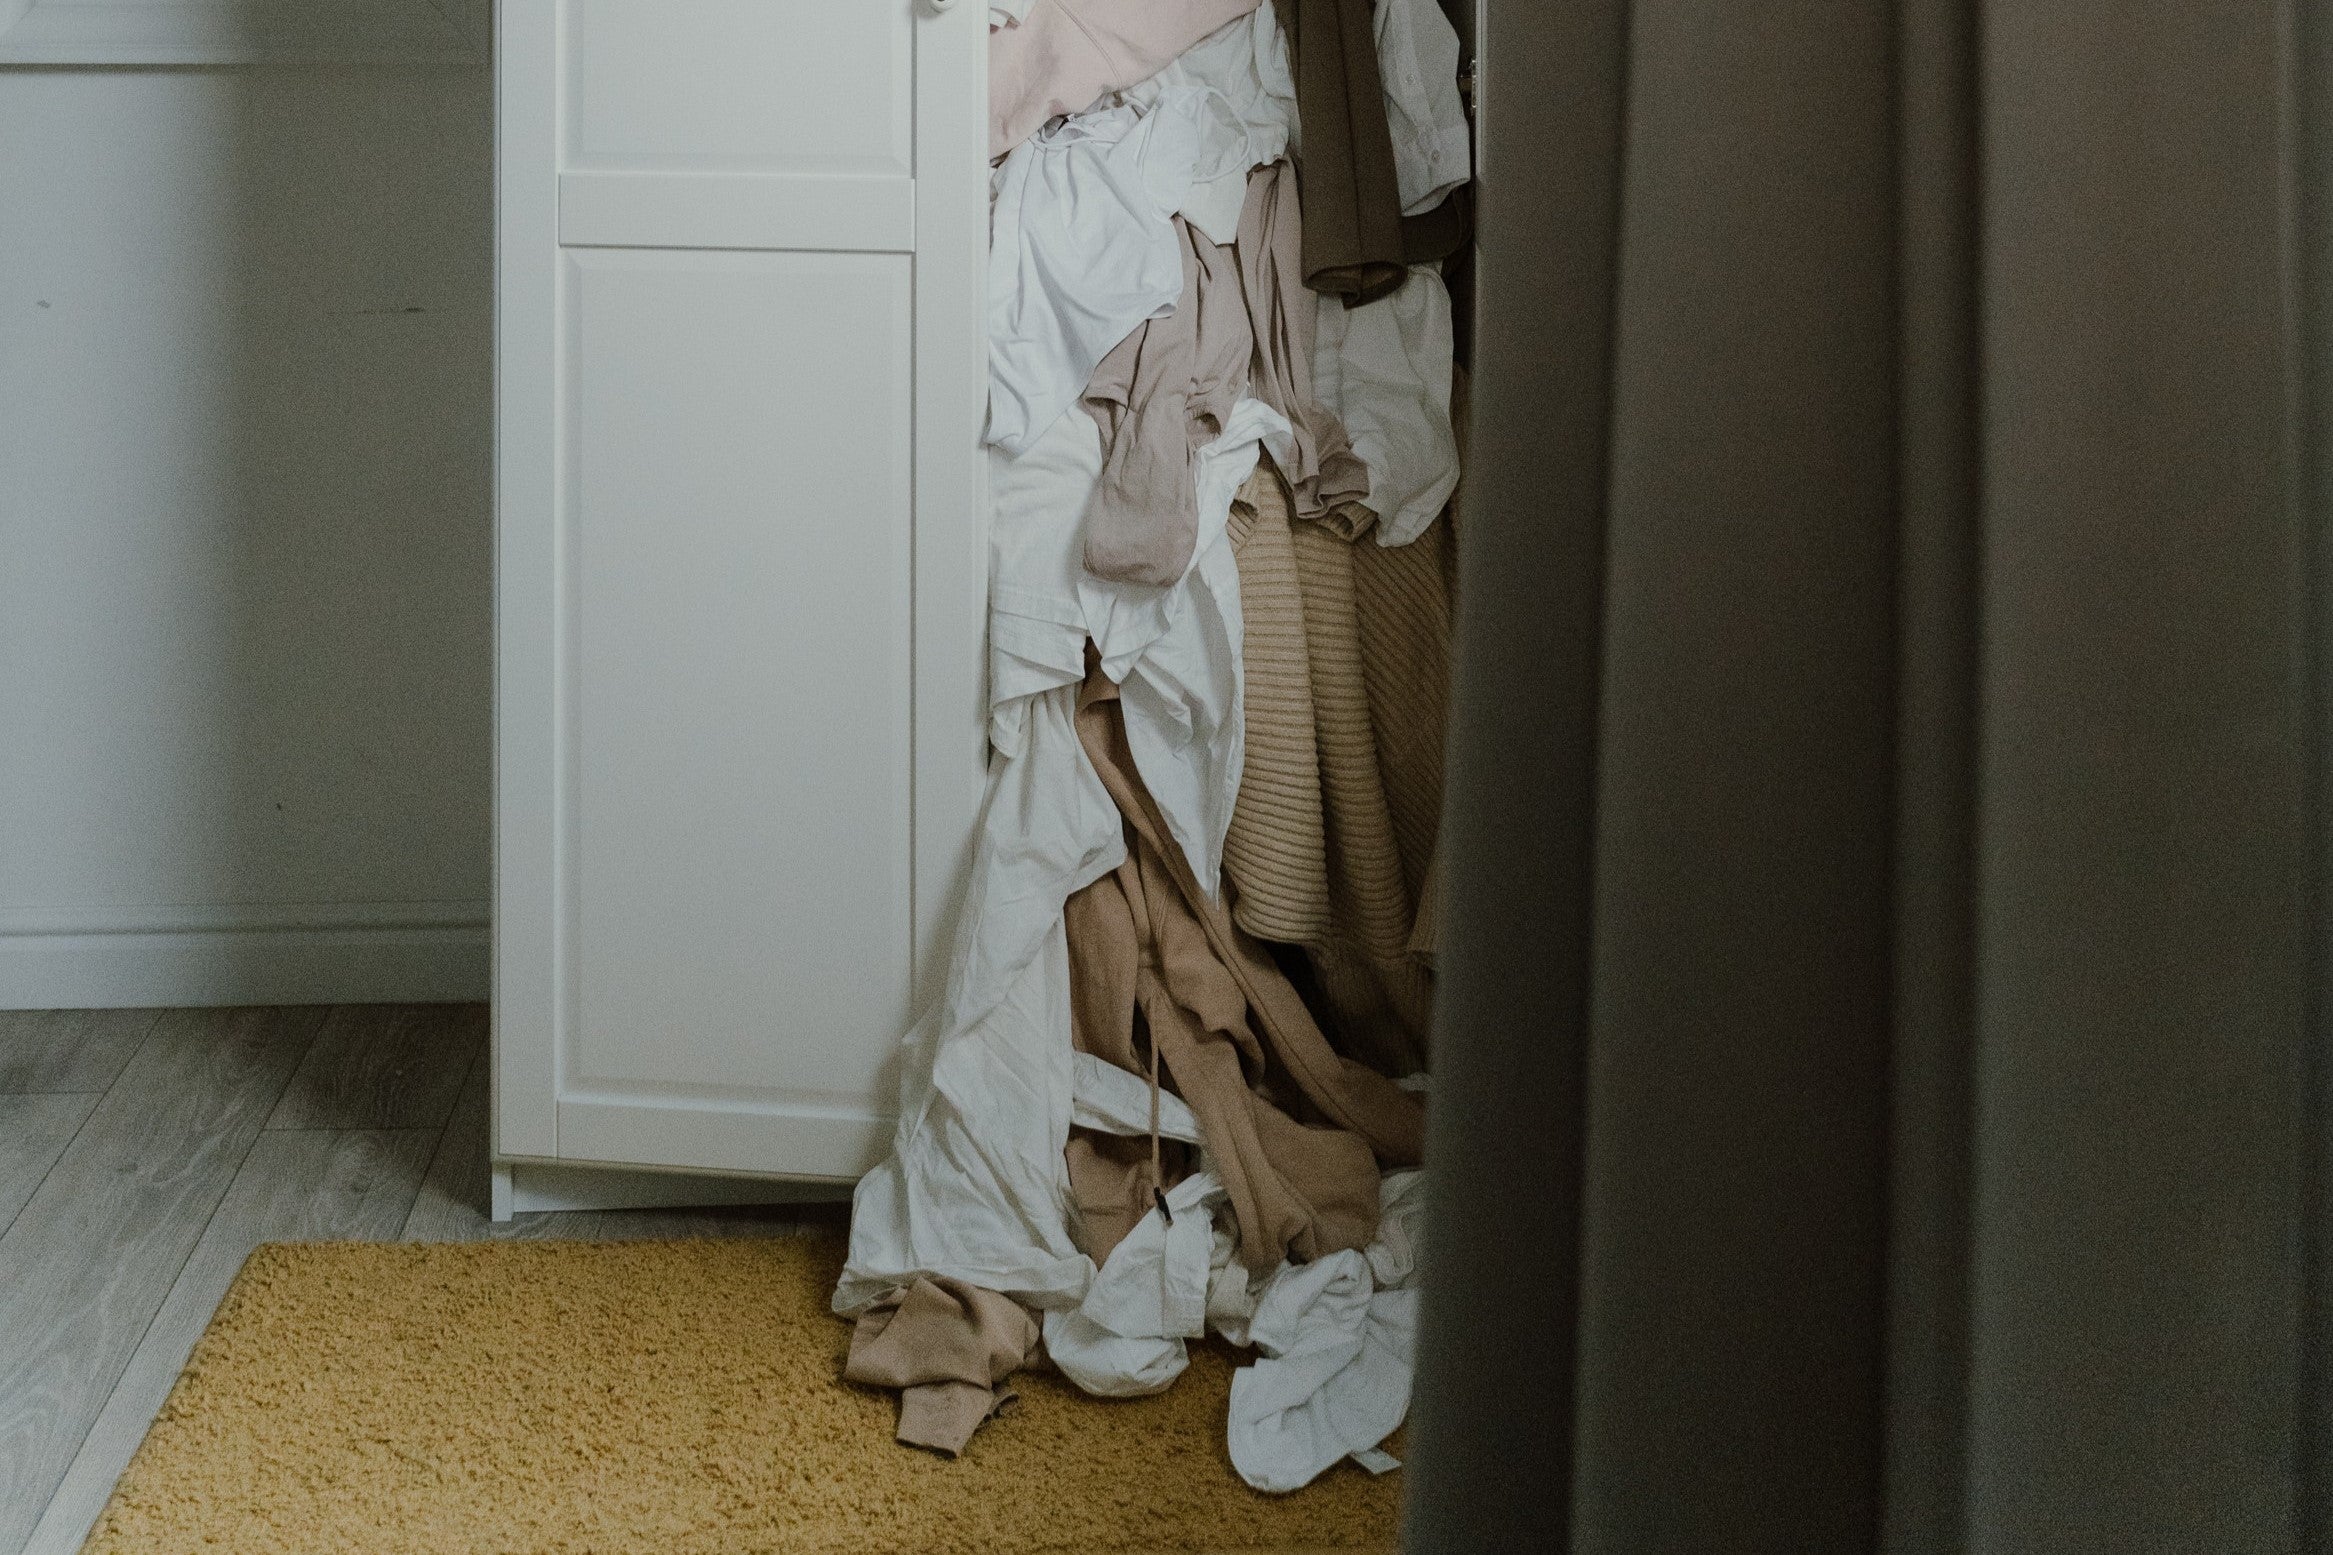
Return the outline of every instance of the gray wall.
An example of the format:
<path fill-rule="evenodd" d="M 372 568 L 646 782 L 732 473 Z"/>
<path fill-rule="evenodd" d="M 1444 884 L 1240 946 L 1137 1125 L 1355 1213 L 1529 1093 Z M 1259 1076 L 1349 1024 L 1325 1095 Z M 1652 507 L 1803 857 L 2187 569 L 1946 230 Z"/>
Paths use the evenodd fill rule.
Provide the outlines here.
<path fill-rule="evenodd" d="M 0 69 L 0 679 L 0 1006 L 482 995 L 489 853 L 490 77 L 481 63 L 437 68 Z"/>

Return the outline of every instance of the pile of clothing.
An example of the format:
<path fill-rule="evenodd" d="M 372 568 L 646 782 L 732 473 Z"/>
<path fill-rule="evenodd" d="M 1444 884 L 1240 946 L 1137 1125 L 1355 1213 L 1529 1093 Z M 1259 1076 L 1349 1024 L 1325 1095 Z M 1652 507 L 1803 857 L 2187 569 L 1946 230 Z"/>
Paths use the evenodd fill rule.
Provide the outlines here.
<path fill-rule="evenodd" d="M 1451 504 L 1458 480 L 1451 300 L 1439 266 L 1468 240 L 1471 148 L 1457 81 L 1459 40 L 1430 0 L 991 0 L 991 775 L 982 828 L 940 1000 L 907 1037 L 895 1153 L 860 1183 L 836 1311 L 856 1320 L 847 1376 L 902 1391 L 899 1440 L 953 1455 L 1008 1400 L 1014 1370 L 1047 1363 L 1094 1394 L 1131 1397 L 1171 1386 L 1207 1331 L 1257 1352 L 1234 1376 L 1227 1429 L 1230 1460 L 1251 1485 L 1284 1492 L 1350 1456 L 1379 1473 L 1395 1465 L 1378 1446 L 1406 1414 L 1415 1328 L 1435 843 L 1448 672 Z"/>

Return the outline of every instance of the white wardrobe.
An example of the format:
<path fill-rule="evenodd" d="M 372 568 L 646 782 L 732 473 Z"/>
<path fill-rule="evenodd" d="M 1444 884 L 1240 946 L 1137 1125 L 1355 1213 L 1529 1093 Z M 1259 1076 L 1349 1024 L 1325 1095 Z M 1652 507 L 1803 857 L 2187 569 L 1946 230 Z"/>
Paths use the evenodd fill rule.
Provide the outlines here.
<path fill-rule="evenodd" d="M 972 0 L 504 0 L 499 8 L 494 1073 L 498 1201 L 552 1164 L 852 1180 L 889 1147 L 894 1051 L 939 971 L 983 786 L 985 85 L 986 8 Z"/>

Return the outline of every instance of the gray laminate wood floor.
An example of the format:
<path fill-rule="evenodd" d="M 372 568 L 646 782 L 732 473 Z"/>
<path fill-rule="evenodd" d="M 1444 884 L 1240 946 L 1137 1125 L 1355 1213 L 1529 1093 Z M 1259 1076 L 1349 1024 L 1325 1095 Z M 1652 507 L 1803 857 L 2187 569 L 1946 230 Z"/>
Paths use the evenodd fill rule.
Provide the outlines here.
<path fill-rule="evenodd" d="M 67 1555 L 76 1550 L 244 1258 L 260 1242 L 298 1239 L 441 1240 L 787 1235 L 834 1214 L 820 1207 L 554 1213 L 488 1220 L 486 1008 L 476 1005 L 9 1012 L 0 1010 L 0 1555 Z"/>

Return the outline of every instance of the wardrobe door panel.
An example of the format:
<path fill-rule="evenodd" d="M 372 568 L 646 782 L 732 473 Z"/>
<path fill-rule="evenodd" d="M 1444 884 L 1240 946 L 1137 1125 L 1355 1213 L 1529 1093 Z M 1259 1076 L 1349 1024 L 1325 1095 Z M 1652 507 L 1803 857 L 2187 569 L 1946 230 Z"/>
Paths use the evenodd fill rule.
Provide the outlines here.
<path fill-rule="evenodd" d="M 565 243 L 913 250 L 916 16 L 908 0 L 567 0 L 562 83 L 560 230 Z"/>
<path fill-rule="evenodd" d="M 498 304 L 496 1153 L 515 1158 L 827 1177 L 856 1176 L 887 1147 L 897 1040 L 931 994 L 981 794 L 985 519 L 981 302 L 985 253 L 985 14 L 905 0 L 503 0 L 498 19 Z"/>
<path fill-rule="evenodd" d="M 561 1092 L 846 1104 L 870 1095 L 909 1010 L 911 960 L 911 272 L 907 256 L 602 250 L 570 254 L 574 474 L 567 523 L 575 555 L 577 999 Z"/>
<path fill-rule="evenodd" d="M 909 0 L 567 0 L 565 49 L 564 161 L 570 170 L 712 171 L 913 176 L 914 44 L 921 25 Z"/>

